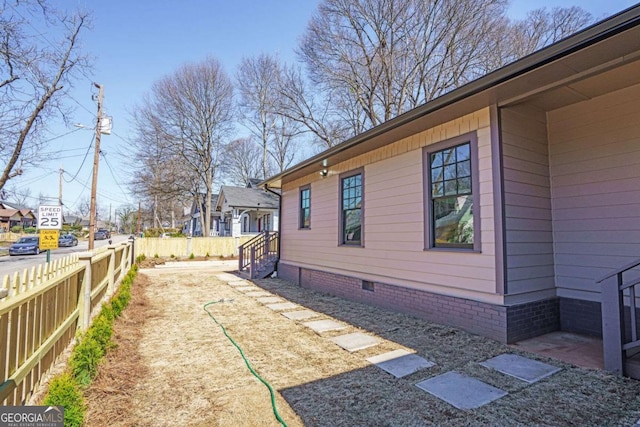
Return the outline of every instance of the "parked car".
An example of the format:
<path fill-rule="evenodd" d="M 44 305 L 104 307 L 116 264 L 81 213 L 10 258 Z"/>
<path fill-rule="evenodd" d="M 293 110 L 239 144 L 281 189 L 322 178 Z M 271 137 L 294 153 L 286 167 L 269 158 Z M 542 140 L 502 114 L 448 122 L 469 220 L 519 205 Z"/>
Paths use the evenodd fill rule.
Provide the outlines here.
<path fill-rule="evenodd" d="M 97 232 L 101 232 L 105 234 L 106 237 L 104 238 L 111 238 L 111 234 L 109 230 L 104 228 L 101 228 L 97 230 Z"/>
<path fill-rule="evenodd" d="M 99 230 L 94 233 L 94 240 L 104 240 L 108 238 L 106 233 L 103 231 L 102 231 Z"/>
<path fill-rule="evenodd" d="M 9 251 L 10 256 L 18 255 L 31 254 L 37 255 L 41 252 L 39 248 L 39 236 L 25 236 L 27 237 L 22 237 L 16 242 L 10 246 Z"/>
<path fill-rule="evenodd" d="M 68 247 L 77 246 L 78 244 L 78 240 L 74 235 L 68 234 L 64 234 L 66 235 L 60 235 L 59 239 L 58 240 L 58 246 L 61 247 Z"/>

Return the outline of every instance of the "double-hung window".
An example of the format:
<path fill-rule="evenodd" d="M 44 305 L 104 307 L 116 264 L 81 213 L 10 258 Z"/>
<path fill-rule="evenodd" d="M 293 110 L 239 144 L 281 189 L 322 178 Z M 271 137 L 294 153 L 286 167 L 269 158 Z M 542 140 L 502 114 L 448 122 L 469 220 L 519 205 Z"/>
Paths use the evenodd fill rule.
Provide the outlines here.
<path fill-rule="evenodd" d="M 439 248 L 479 249 L 479 242 L 478 215 L 479 205 L 477 199 L 477 159 L 475 135 L 472 137 L 460 138 L 437 145 L 434 150 L 427 147 L 425 158 L 428 168 L 426 175 L 428 181 L 426 198 L 427 202 L 426 213 L 429 244 L 428 247 Z"/>
<path fill-rule="evenodd" d="M 310 216 L 311 212 L 310 199 L 310 186 L 307 186 L 300 189 L 300 199 L 299 222 L 299 228 L 304 229 L 310 229 Z"/>
<path fill-rule="evenodd" d="M 362 246 L 363 242 L 363 172 L 361 168 L 360 170 L 346 174 L 341 176 L 340 180 L 341 190 L 340 206 L 341 216 L 340 231 L 341 235 L 340 239 L 340 243 L 344 245 L 349 245 Z"/>

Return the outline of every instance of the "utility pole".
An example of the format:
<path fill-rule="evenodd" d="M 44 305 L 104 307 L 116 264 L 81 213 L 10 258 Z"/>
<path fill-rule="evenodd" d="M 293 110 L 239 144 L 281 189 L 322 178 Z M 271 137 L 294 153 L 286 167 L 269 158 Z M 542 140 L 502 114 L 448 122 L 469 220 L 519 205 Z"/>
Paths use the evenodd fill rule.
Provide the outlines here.
<path fill-rule="evenodd" d="M 88 250 L 94 250 L 94 241 L 96 222 L 96 197 L 97 189 L 98 169 L 100 150 L 101 126 L 102 116 L 103 86 L 94 82 L 94 86 L 99 89 L 98 100 L 97 104 L 98 108 L 96 125 L 95 148 L 92 183 L 90 205 L 89 232 Z"/>
<path fill-rule="evenodd" d="M 141 232 L 141 202 L 139 201 L 138 213 L 137 220 L 137 235 L 139 236 Z"/>
<path fill-rule="evenodd" d="M 62 206 L 62 186 L 63 186 L 62 182 L 63 178 L 63 174 L 64 170 L 62 164 L 59 171 L 59 196 L 58 198 L 59 206 Z"/>

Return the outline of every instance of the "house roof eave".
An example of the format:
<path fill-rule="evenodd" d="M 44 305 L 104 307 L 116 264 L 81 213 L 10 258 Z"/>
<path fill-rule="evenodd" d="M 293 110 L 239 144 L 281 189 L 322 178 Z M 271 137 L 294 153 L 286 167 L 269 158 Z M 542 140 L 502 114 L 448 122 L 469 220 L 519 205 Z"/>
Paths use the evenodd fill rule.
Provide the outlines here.
<path fill-rule="evenodd" d="M 430 122 L 434 123 L 475 111 L 549 84 L 554 80 L 558 81 L 571 74 L 576 74 L 602 63 L 624 57 L 626 51 L 639 46 L 626 46 L 620 42 L 615 47 L 605 46 L 600 49 L 599 55 L 592 55 L 591 61 L 581 58 L 566 66 L 560 62 L 565 59 L 631 29 L 638 29 L 640 25 L 640 5 L 636 5 L 582 30 L 577 33 L 468 83 L 435 99 L 351 138 L 312 157 L 280 173 L 261 182 L 260 185 L 281 189 L 283 181 L 290 181 L 321 170 L 343 160 L 388 144 L 415 133 L 418 121 L 422 122 L 420 128 Z M 538 79 L 530 77 L 535 73 Z M 560 64 L 555 67 L 549 67 L 553 64 Z M 366 143 L 367 147 L 358 147 Z"/>

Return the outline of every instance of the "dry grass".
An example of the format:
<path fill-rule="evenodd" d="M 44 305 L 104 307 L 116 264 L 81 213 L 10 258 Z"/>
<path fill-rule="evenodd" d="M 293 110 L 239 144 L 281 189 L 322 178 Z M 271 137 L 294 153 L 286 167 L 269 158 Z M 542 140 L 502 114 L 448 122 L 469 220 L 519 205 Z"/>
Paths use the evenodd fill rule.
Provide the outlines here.
<path fill-rule="evenodd" d="M 132 288 L 133 299 L 123 318 L 116 322 L 117 347 L 102 368 L 88 395 L 88 426 L 263 426 L 279 425 L 273 416 L 268 390 L 248 370 L 238 352 L 203 309 L 203 305 L 211 300 L 234 299 L 211 306 L 211 312 L 243 350 L 254 369 L 277 390 L 277 409 L 289 426 L 318 426 L 533 425 L 555 426 L 576 425 L 632 425 L 640 416 L 640 382 L 617 377 L 520 352 L 491 340 L 410 317 L 302 289 L 277 279 L 256 281 L 256 286 L 349 326 L 346 330 L 320 335 L 268 308 L 216 278 L 211 270 L 165 269 L 142 270 Z M 510 392 L 508 396 L 473 411 L 459 410 L 415 387 L 415 383 L 454 369 Z M 477 363 L 505 352 L 519 353 L 563 367 L 561 372 L 531 386 L 483 367 Z M 366 357 L 399 348 L 410 349 L 437 364 L 399 380 L 366 362 Z M 330 336 L 357 331 L 375 335 L 383 341 L 380 345 L 354 353 L 344 351 L 326 338 Z"/>

